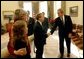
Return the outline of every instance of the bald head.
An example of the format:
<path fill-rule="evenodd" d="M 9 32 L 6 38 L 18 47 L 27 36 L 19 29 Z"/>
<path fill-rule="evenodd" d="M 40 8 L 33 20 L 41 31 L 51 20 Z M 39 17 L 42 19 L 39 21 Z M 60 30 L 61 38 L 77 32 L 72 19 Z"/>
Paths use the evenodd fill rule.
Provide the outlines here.
<path fill-rule="evenodd" d="M 64 13 L 62 9 L 58 9 L 57 11 L 58 13 L 59 18 L 60 17 L 64 15 Z"/>

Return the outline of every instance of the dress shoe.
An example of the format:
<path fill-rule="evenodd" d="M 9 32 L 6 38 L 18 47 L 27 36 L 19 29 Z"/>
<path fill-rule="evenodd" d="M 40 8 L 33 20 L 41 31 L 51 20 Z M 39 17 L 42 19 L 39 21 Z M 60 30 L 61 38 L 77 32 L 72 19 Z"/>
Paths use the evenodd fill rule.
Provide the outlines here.
<path fill-rule="evenodd" d="M 68 52 L 67 57 L 70 57 L 70 53 L 69 54 Z"/>

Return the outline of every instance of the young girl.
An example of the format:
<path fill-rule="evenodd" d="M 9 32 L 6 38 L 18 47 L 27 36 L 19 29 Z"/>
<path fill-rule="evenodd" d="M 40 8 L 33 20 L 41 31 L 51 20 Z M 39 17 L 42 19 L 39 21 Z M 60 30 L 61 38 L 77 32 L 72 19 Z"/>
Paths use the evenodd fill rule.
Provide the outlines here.
<path fill-rule="evenodd" d="M 19 56 L 19 55 L 16 57 L 21 58 L 23 57 L 26 58 L 28 57 L 27 52 L 27 45 L 28 43 L 26 39 L 25 38 L 25 34 L 26 26 L 26 22 L 23 20 L 24 21 L 21 20 L 17 21 L 14 23 L 13 30 L 13 41 L 14 49 L 17 50 L 23 48 L 25 51 L 24 50 L 25 54 L 24 56 Z"/>

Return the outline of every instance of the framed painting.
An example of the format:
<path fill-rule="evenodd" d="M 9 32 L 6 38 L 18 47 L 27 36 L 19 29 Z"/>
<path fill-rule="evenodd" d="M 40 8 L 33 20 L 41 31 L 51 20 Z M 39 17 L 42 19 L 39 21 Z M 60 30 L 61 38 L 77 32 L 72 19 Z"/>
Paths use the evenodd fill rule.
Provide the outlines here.
<path fill-rule="evenodd" d="M 5 20 L 9 20 L 9 21 L 13 19 L 14 13 L 14 11 L 3 11 L 3 19 Z"/>
<path fill-rule="evenodd" d="M 70 16 L 74 17 L 78 17 L 78 6 L 72 6 L 74 7 L 70 7 Z"/>

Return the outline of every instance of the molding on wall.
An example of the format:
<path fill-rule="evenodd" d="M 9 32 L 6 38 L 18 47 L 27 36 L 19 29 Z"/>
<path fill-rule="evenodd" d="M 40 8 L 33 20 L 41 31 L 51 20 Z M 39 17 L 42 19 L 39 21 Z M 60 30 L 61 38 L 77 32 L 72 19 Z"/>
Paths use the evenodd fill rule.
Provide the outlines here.
<path fill-rule="evenodd" d="M 63 10 L 65 15 L 66 13 L 66 1 L 61 1 L 61 7 Z"/>
<path fill-rule="evenodd" d="M 49 15 L 47 16 L 52 16 L 50 17 L 54 18 L 54 10 L 53 5 L 54 7 L 53 1 L 48 1 L 48 10 L 49 14 L 48 12 Z"/>
<path fill-rule="evenodd" d="M 39 2 L 32 2 L 32 12 L 37 13 L 35 14 L 39 13 Z"/>
<path fill-rule="evenodd" d="M 23 8 L 23 1 L 18 1 L 20 9 L 21 8 Z"/>

